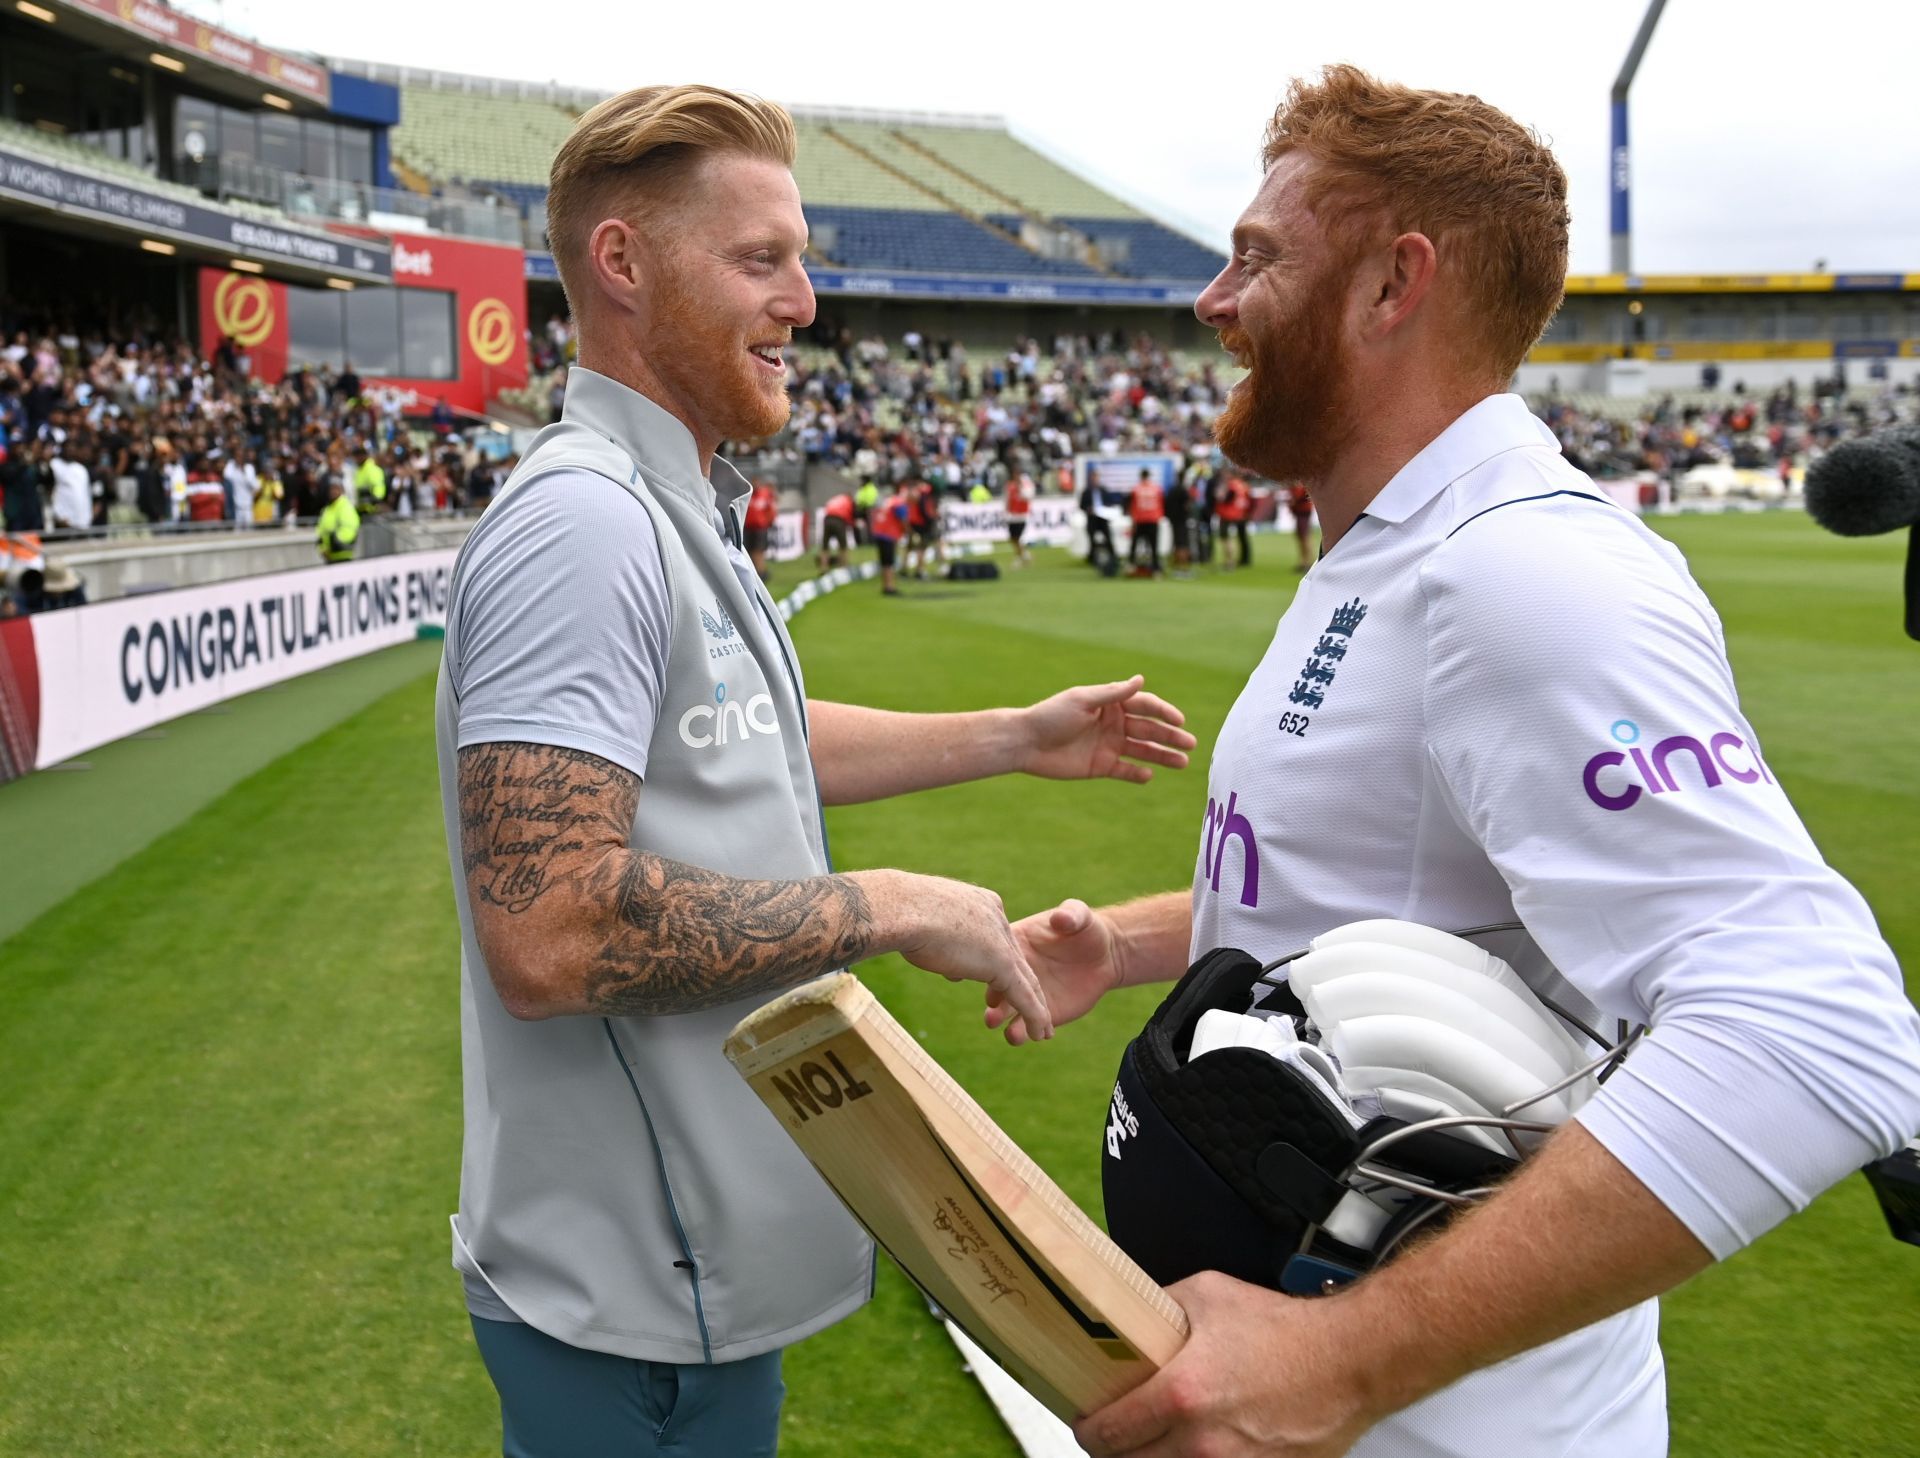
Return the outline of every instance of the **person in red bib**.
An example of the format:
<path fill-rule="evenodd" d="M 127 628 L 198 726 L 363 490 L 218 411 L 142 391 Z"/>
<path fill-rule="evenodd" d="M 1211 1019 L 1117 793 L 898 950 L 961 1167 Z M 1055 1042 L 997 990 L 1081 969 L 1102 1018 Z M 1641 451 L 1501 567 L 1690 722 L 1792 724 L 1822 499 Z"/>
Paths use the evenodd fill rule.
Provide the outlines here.
<path fill-rule="evenodd" d="M 869 516 L 868 527 L 875 546 L 881 573 L 883 595 L 899 595 L 896 570 L 900 542 L 909 529 L 910 505 L 905 489 L 898 489 L 873 509 Z"/>
<path fill-rule="evenodd" d="M 767 560 L 771 532 L 778 513 L 778 496 L 770 484 L 761 481 L 754 483 L 745 512 L 745 546 L 757 574 L 763 582 L 768 579 Z"/>
<path fill-rule="evenodd" d="M 1030 565 L 1030 553 L 1023 541 L 1036 491 L 1032 478 L 1023 471 L 1016 474 L 1009 480 L 1006 491 L 1005 507 L 1009 536 L 1014 552 L 1014 566 Z"/>
<path fill-rule="evenodd" d="M 905 488 L 908 494 L 910 536 L 907 569 L 924 581 L 930 559 L 944 565 L 946 554 L 940 538 L 941 510 L 938 491 L 930 482 L 909 482 Z"/>
<path fill-rule="evenodd" d="M 854 504 L 851 494 L 841 493 L 829 498 L 824 508 L 822 536 L 818 559 L 819 570 L 823 573 L 844 563 L 853 538 Z"/>
<path fill-rule="evenodd" d="M 1302 484 L 1296 482 L 1288 488 L 1288 507 L 1293 519 L 1298 552 L 1297 572 L 1304 573 L 1312 568 L 1313 505 L 1308 489 Z"/>
<path fill-rule="evenodd" d="M 1217 512 L 1221 525 L 1222 543 L 1237 541 L 1237 552 L 1223 551 L 1224 566 L 1228 571 L 1237 566 L 1251 566 L 1251 559 L 1248 526 L 1252 513 L 1251 491 L 1243 477 L 1229 473 L 1221 483 Z"/>
<path fill-rule="evenodd" d="M 1165 515 L 1163 490 L 1149 469 L 1142 469 L 1130 496 L 1128 511 L 1131 527 L 1129 560 L 1139 571 L 1144 548 L 1147 559 L 1146 570 L 1157 577 L 1161 571 L 1159 544 L 1160 523 Z"/>

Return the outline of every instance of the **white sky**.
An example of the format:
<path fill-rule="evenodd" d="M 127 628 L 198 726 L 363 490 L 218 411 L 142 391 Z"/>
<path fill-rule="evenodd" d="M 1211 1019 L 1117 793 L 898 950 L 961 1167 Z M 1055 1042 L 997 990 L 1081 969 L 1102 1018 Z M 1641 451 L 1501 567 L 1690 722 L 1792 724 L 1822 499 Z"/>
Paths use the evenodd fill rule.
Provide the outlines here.
<path fill-rule="evenodd" d="M 1477 93 L 1546 135 L 1570 177 L 1573 205 L 1573 272 L 1607 270 L 1608 92 L 1644 10 L 1644 0 L 1367 0 L 1358 4 L 1234 0 L 1193 7 L 1122 0 L 1083 5 L 1039 0 L 831 0 L 815 5 L 687 0 L 472 0 L 450 7 L 419 0 L 177 0 L 181 7 L 275 47 L 415 66 L 610 89 L 655 82 L 705 81 L 796 103 L 996 113 L 1042 149 L 1219 246 L 1256 184 L 1259 136 L 1289 77 L 1343 60 L 1410 84 Z M 1635 268 L 1643 272 L 1809 271 L 1820 258 L 1834 271 L 1920 271 L 1920 129 L 1911 61 L 1920 40 L 1920 5 L 1910 0 L 1670 0 L 1633 89 Z"/>

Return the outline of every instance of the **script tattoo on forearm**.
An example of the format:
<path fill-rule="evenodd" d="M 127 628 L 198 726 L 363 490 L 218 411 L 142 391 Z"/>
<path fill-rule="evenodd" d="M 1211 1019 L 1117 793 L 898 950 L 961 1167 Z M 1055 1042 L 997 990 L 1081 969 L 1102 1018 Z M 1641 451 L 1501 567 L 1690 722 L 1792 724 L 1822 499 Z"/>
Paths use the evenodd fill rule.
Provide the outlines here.
<path fill-rule="evenodd" d="M 474 899 L 514 914 L 525 913 L 557 886 L 579 878 L 584 853 L 624 842 L 631 826 L 639 788 L 638 777 L 602 758 L 573 749 L 517 743 L 475 745 L 459 751 L 458 772 L 463 869 Z"/>
<path fill-rule="evenodd" d="M 777 988 L 857 960 L 870 951 L 875 926 L 869 901 L 857 883 L 839 875 L 790 880 L 746 880 L 626 848 L 641 787 L 634 774 L 589 753 L 548 746 L 501 742 L 459 751 L 458 782 L 462 866 L 476 914 L 491 907 L 509 918 L 503 934 L 518 923 L 542 922 L 544 935 L 580 940 L 583 1001 L 591 1011 L 613 1015 L 657 1015 L 693 1011 Z"/>

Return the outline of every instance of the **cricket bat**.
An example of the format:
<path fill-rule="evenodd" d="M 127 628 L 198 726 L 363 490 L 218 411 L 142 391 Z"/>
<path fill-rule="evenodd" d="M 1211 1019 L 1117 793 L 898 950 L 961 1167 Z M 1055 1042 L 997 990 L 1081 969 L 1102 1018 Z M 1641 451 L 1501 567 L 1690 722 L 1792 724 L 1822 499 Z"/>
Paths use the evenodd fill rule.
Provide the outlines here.
<path fill-rule="evenodd" d="M 1144 1381 L 1180 1349 L 1188 1331 L 1185 1313 L 1021 1151 L 852 974 L 837 972 L 795 988 L 741 1021 L 724 1044 L 726 1054 L 861 1224 L 942 1311 L 1051 1411 L 1066 1421 L 1096 1409 Z"/>

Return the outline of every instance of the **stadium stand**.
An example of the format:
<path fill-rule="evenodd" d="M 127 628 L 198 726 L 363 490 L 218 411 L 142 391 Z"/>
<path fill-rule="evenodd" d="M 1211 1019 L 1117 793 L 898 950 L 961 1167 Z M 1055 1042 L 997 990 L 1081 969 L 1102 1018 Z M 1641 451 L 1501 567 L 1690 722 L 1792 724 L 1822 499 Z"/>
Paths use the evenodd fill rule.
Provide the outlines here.
<path fill-rule="evenodd" d="M 1115 272 L 1139 278 L 1175 278 L 1210 279 L 1226 265 L 1226 258 L 1148 218 L 1064 216 L 1055 219 L 1090 238 L 1100 259 Z"/>
<path fill-rule="evenodd" d="M 394 159 L 436 183 L 534 185 L 543 196 L 551 160 L 571 129 L 577 114 L 545 100 L 481 95 L 427 86 L 409 86 L 402 93 L 401 122 L 389 133 Z"/>
<path fill-rule="evenodd" d="M 197 206 L 222 208 L 243 216 L 269 222 L 285 222 L 284 212 L 233 197 L 213 202 L 195 188 L 160 178 L 137 164 L 119 159 L 74 137 L 60 135 L 0 117 L 0 146 L 40 157 L 53 164 L 92 174 L 102 179 L 135 185 L 144 190 Z"/>
<path fill-rule="evenodd" d="M 1061 276 L 1094 276 L 1094 270 L 1074 260 L 1044 258 L 1003 235 L 994 233 L 956 214 L 930 211 L 911 213 L 893 210 L 837 207 L 810 203 L 806 208 L 816 250 L 826 260 L 848 266 L 972 274 L 1041 274 Z"/>
<path fill-rule="evenodd" d="M 998 121 L 960 117 L 947 124 L 912 122 L 892 113 L 796 112 L 796 178 L 815 233 L 816 259 L 842 267 L 971 275 L 1206 280 L 1224 266 L 1225 258 L 1143 214 L 1012 137 Z M 431 189 L 456 184 L 492 193 L 509 202 L 536 228 L 543 220 L 547 170 L 579 111 L 556 96 L 503 95 L 469 89 L 470 77 L 457 85 L 403 85 L 400 124 L 390 133 L 396 175 L 424 180 Z"/>

